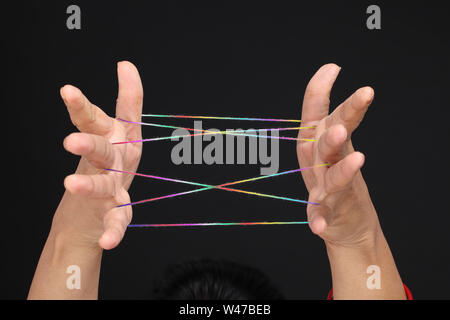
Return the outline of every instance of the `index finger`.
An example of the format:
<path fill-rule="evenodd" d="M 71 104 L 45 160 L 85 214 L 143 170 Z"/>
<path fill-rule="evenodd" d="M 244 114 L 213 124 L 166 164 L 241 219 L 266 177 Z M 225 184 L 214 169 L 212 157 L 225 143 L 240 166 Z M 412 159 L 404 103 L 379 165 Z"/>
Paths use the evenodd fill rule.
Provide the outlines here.
<path fill-rule="evenodd" d="M 374 90 L 370 87 L 364 87 L 359 89 L 354 93 L 345 101 L 333 111 L 327 119 L 327 127 L 330 127 L 334 125 L 340 124 L 344 125 L 347 130 L 348 136 L 347 138 L 349 139 L 351 134 L 358 126 L 364 117 L 365 114 L 372 102 L 374 98 Z"/>
<path fill-rule="evenodd" d="M 67 107 L 72 123 L 77 127 L 80 132 L 82 132 L 100 135 L 105 135 L 109 133 L 112 127 L 112 118 L 105 114 L 101 109 L 90 102 L 78 88 L 70 85 L 65 85 L 60 91 L 61 96 Z"/>

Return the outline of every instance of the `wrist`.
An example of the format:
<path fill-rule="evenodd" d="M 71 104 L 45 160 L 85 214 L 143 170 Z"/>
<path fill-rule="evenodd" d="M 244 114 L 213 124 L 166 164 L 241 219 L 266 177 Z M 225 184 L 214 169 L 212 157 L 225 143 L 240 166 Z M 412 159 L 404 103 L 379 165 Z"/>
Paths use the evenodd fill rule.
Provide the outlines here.
<path fill-rule="evenodd" d="M 71 195 L 70 193 L 66 191 L 55 213 L 53 218 L 49 237 L 59 249 L 67 248 L 76 249 L 101 249 L 97 243 L 103 232 L 103 228 L 101 220 L 96 219 L 97 214 L 90 209 L 89 206 L 83 206 L 84 202 Z"/>
<path fill-rule="evenodd" d="M 380 245 L 384 245 L 386 242 L 384 235 L 380 226 L 377 221 L 374 225 L 366 228 L 362 231 L 347 238 L 343 241 L 330 240 L 324 239 L 325 244 L 327 251 L 338 252 L 355 252 L 366 253 L 375 252 Z"/>
<path fill-rule="evenodd" d="M 335 299 L 404 299 L 405 295 L 402 282 L 388 244 L 382 232 L 380 228 L 358 244 L 346 245 L 331 243 L 326 243 L 326 247 L 330 265 L 333 282 L 332 286 Z M 373 281 L 379 278 L 379 282 Z"/>
<path fill-rule="evenodd" d="M 28 299 L 95 299 L 98 295 L 98 285 L 102 253 L 103 250 L 98 246 L 93 246 L 79 241 L 70 233 L 62 229 L 52 227 L 41 255 L 31 287 L 29 292 Z M 68 280 L 77 282 L 77 287 L 69 287 Z"/>
<path fill-rule="evenodd" d="M 67 253 L 84 253 L 88 254 L 93 255 L 101 254 L 103 250 L 98 244 L 97 240 L 93 238 L 91 239 L 87 238 L 85 234 L 80 234 L 71 230 L 60 229 L 52 227 L 49 234 L 47 242 L 50 242 L 51 245 L 55 254 L 59 256 L 63 256 Z"/>

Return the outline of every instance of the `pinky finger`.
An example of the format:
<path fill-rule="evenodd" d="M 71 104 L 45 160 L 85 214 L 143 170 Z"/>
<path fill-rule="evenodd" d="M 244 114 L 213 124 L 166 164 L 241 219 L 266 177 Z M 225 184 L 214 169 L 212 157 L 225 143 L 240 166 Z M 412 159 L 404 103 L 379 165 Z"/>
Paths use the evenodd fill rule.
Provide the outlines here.
<path fill-rule="evenodd" d="M 353 152 L 337 163 L 328 170 L 325 175 L 325 189 L 328 194 L 337 192 L 342 190 L 348 187 L 351 182 L 364 163 L 365 159 L 363 154 L 359 152 Z"/>
<path fill-rule="evenodd" d="M 113 249 L 119 245 L 123 238 L 128 225 L 130 223 L 130 219 L 131 215 L 126 211 L 131 210 L 131 207 L 123 207 L 121 208 L 115 208 L 108 212 L 104 218 L 105 231 L 99 240 L 100 247 L 106 250 L 110 250 Z"/>
<path fill-rule="evenodd" d="M 330 212 L 329 208 L 324 205 L 319 205 L 321 206 L 312 206 L 308 207 L 309 225 L 310 228 L 313 233 L 320 236 L 322 234 L 326 231 L 328 224 L 328 220 L 330 216 Z"/>

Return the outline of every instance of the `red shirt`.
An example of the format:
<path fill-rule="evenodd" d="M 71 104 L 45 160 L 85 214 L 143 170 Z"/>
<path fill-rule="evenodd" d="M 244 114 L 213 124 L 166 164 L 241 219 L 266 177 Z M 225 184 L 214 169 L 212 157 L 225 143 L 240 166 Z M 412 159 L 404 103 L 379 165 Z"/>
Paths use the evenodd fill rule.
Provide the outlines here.
<path fill-rule="evenodd" d="M 407 299 L 408 300 L 413 300 L 413 297 L 411 292 L 409 288 L 404 284 L 403 284 L 405 291 Z M 333 289 L 331 289 L 327 297 L 327 300 L 333 300 Z"/>

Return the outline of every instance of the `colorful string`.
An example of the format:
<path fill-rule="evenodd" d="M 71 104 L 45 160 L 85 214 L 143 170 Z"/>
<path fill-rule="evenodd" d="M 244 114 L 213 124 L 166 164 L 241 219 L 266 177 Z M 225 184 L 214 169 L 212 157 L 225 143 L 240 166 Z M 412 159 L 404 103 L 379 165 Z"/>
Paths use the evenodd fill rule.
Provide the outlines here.
<path fill-rule="evenodd" d="M 198 116 L 176 115 L 172 115 L 150 114 L 143 114 L 142 117 L 168 118 L 179 118 L 200 119 L 208 119 L 229 120 L 235 120 L 242 121 L 240 120 L 249 121 L 256 121 L 277 122 L 301 122 L 301 120 L 281 119 L 275 119 L 259 118 L 237 117 L 212 116 Z"/>
<path fill-rule="evenodd" d="M 202 129 L 199 129 L 158 124 L 153 123 L 137 122 L 130 121 L 118 118 L 118 120 L 126 123 L 149 126 L 165 128 L 176 129 L 184 129 L 190 131 L 199 131 L 203 133 L 199 134 L 195 134 L 176 136 L 161 137 L 128 141 L 118 142 L 112 144 L 119 144 L 134 143 L 156 141 L 188 137 L 200 135 L 215 134 L 223 134 L 241 136 L 254 137 L 285 140 L 306 141 L 313 142 L 317 140 L 311 139 L 300 138 L 272 136 L 253 135 L 245 132 L 247 130 L 227 131 L 214 131 Z M 267 129 L 259 129 L 254 131 L 262 130 L 273 131 L 300 130 L 309 129 L 314 129 L 316 126 L 311 126 L 309 127 L 271 128 Z"/>
<path fill-rule="evenodd" d="M 213 223 L 196 223 L 174 224 L 136 224 L 128 225 L 129 228 L 147 228 L 152 227 L 156 228 L 165 227 L 192 227 L 215 226 L 244 226 L 267 225 L 304 225 L 309 223 L 307 221 L 303 221 L 297 222 L 293 221 L 291 222 L 239 222 L 221 223 L 217 222 Z"/>
<path fill-rule="evenodd" d="M 252 178 L 230 182 L 215 186 L 211 185 L 188 181 L 157 176 L 153 175 L 149 175 L 113 169 L 104 169 L 113 172 L 129 174 L 149 178 L 185 184 L 201 186 L 202 188 L 192 190 L 148 199 L 121 205 L 117 207 L 131 206 L 135 205 L 179 196 L 213 189 L 219 189 L 227 191 L 247 194 L 251 195 L 295 202 L 315 205 L 319 205 L 318 203 L 310 202 L 308 201 L 279 196 L 260 193 L 225 187 L 227 186 L 269 178 L 311 169 L 317 167 L 327 166 L 329 164 L 322 164 L 311 167 L 303 168 L 283 172 L 265 176 L 260 176 Z"/>
<path fill-rule="evenodd" d="M 312 167 L 291 170 L 271 175 L 257 177 L 225 183 L 216 186 L 182 180 L 142 174 L 112 169 L 105 169 L 108 171 L 123 173 L 150 178 L 180 183 L 192 185 L 201 186 L 202 188 L 192 190 L 184 192 L 171 194 L 121 205 L 117 207 L 129 206 L 193 193 L 207 190 L 216 189 L 241 193 L 284 200 L 318 205 L 319 204 L 301 200 L 259 193 L 224 187 L 226 186 L 268 178 L 310 169 L 317 167 L 326 166 L 329 164 L 323 164 Z M 112 144 L 119 144 L 156 141 L 214 134 L 225 134 L 241 136 L 287 140 L 316 141 L 315 139 L 309 139 L 286 137 L 263 136 L 248 134 L 248 130 L 234 131 L 215 131 L 157 124 L 152 123 L 136 122 L 129 121 L 119 118 L 118 120 L 128 123 L 142 125 L 174 129 L 183 129 L 191 131 L 198 131 L 202 132 L 187 135 L 160 137 L 130 141 L 117 142 Z M 266 225 L 299 225 L 308 224 L 307 220 L 299 222 L 292 221 L 290 222 L 234 222 L 224 223 L 220 222 L 208 223 L 161 224 L 137 224 L 129 225 L 130 228 L 147 228 L 152 227 L 156 228 L 165 227 L 190 227 L 213 226 L 243 226 Z M 145 114 L 141 117 L 170 118 L 211 119 L 228 120 L 262 121 L 281 122 L 301 122 L 301 120 L 283 119 L 252 118 L 236 117 L 210 116 L 163 115 L 152 114 Z M 316 127 L 297 127 L 295 128 L 281 128 L 261 129 L 259 130 L 276 131 L 312 129 Z"/>
<path fill-rule="evenodd" d="M 232 132 L 226 131 L 214 131 L 185 135 L 160 137 L 143 139 L 139 140 L 134 140 L 118 142 L 111 143 L 114 145 L 134 143 L 147 142 L 175 139 L 199 136 L 219 134 L 224 134 L 242 136 L 255 137 L 275 139 L 286 140 L 299 140 L 311 142 L 316 141 L 315 139 L 301 139 L 288 137 L 268 136 L 262 136 L 247 134 L 238 134 L 241 132 L 246 132 L 243 130 L 241 131 L 236 131 Z M 296 128 L 288 128 L 266 129 L 262 129 L 260 130 L 279 131 L 288 130 L 309 129 L 313 129 L 316 127 L 300 127 Z"/>

